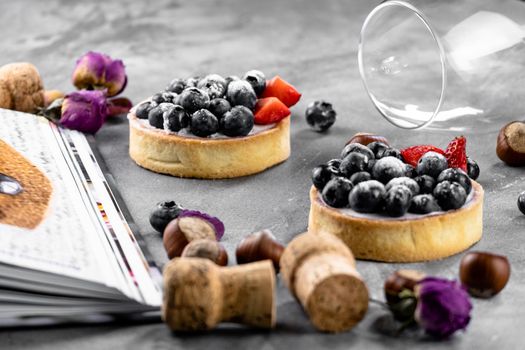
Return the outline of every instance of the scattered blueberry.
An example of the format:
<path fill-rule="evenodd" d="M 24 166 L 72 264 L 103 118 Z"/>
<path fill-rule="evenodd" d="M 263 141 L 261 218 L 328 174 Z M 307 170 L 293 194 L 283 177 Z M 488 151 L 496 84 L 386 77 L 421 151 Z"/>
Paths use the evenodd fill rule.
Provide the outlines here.
<path fill-rule="evenodd" d="M 412 198 L 411 203 L 409 208 L 409 212 L 417 214 L 426 214 L 437 211 L 442 211 L 436 200 L 431 194 L 420 194 Z"/>
<path fill-rule="evenodd" d="M 415 168 L 411 165 L 409 164 L 405 164 L 405 176 L 411 178 L 415 178 L 417 176 L 417 172 Z"/>
<path fill-rule="evenodd" d="M 177 132 L 182 129 L 182 125 L 181 120 L 187 118 L 187 114 L 183 108 L 179 105 L 173 105 L 173 107 L 167 110 L 163 113 L 164 129 L 170 131 Z"/>
<path fill-rule="evenodd" d="M 140 119 L 148 119 L 148 114 L 151 109 L 157 106 L 158 105 L 154 102 L 150 101 L 146 101 L 138 105 L 135 110 L 135 115 Z"/>
<path fill-rule="evenodd" d="M 382 207 L 383 199 L 385 194 L 385 190 L 384 185 L 379 182 L 375 180 L 369 180 L 357 184 L 350 193 L 349 198 L 349 203 L 352 209 L 356 210 L 355 211 L 367 213 L 376 212 Z"/>
<path fill-rule="evenodd" d="M 222 98 L 215 98 L 210 101 L 208 106 L 208 110 L 214 114 L 218 119 L 221 119 L 224 115 L 227 112 L 231 110 L 231 106 L 229 102 L 226 99 Z"/>
<path fill-rule="evenodd" d="M 198 82 L 197 87 L 207 93 L 210 99 L 219 98 L 224 96 L 226 92 L 226 80 L 218 74 L 209 74 L 202 79 Z"/>
<path fill-rule="evenodd" d="M 440 207 L 444 210 L 448 210 L 461 208 L 466 201 L 467 195 L 463 187 L 458 183 L 445 180 L 445 181 L 438 183 L 434 189 L 433 194 L 437 201 Z"/>
<path fill-rule="evenodd" d="M 475 161 L 468 157 L 467 158 L 467 171 L 468 175 L 472 180 L 476 180 L 479 177 L 480 171 L 479 165 Z"/>
<path fill-rule="evenodd" d="M 219 124 L 218 120 L 212 113 L 205 109 L 202 109 L 197 111 L 191 116 L 190 127 L 191 132 L 195 135 L 201 137 L 206 137 L 211 135 L 217 132 L 219 128 Z"/>
<path fill-rule="evenodd" d="M 398 149 L 392 148 L 387 148 L 386 151 L 385 149 L 381 155 L 381 158 L 386 157 L 394 157 L 402 161 L 403 161 L 403 158 L 400 151 Z"/>
<path fill-rule="evenodd" d="M 266 85 L 266 80 L 265 76 L 261 71 L 255 70 L 250 70 L 244 75 L 243 79 L 250 83 L 252 86 L 257 96 L 261 95 L 265 89 Z"/>
<path fill-rule="evenodd" d="M 520 193 L 518 197 L 517 204 L 520 211 L 524 214 L 525 214 L 525 191 L 521 193 Z"/>
<path fill-rule="evenodd" d="M 418 184 L 420 188 L 420 193 L 423 194 L 432 194 L 435 187 L 436 181 L 434 178 L 428 175 L 421 175 L 414 178 L 414 179 Z"/>
<path fill-rule="evenodd" d="M 322 191 L 326 184 L 332 179 L 333 175 L 333 173 L 327 164 L 323 164 L 313 168 L 311 178 L 312 178 L 312 182 L 317 189 L 321 191 Z"/>
<path fill-rule="evenodd" d="M 197 85 L 201 79 L 201 77 L 197 76 L 196 76 L 186 79 L 186 88 L 193 87 L 197 87 Z"/>
<path fill-rule="evenodd" d="M 306 121 L 315 131 L 319 132 L 323 132 L 327 130 L 335 123 L 336 119 L 336 111 L 333 109 L 332 104 L 322 100 L 320 101 L 315 101 L 309 104 L 305 112 Z"/>
<path fill-rule="evenodd" d="M 172 108 L 173 108 L 174 105 L 170 103 L 161 103 L 155 107 L 150 110 L 148 114 L 148 120 L 150 125 L 156 128 L 163 129 L 164 127 L 164 120 L 163 116 L 164 112 Z"/>
<path fill-rule="evenodd" d="M 375 157 L 375 158 L 379 159 L 383 157 L 383 155 L 384 151 L 391 147 L 389 147 L 389 146 L 384 143 L 378 141 L 374 141 L 367 145 L 368 148 L 374 153 Z"/>
<path fill-rule="evenodd" d="M 372 170 L 372 174 L 373 178 L 379 181 L 384 184 L 388 183 L 392 178 L 400 177 L 405 175 L 405 166 L 403 162 L 397 158 L 393 157 L 383 157 L 375 162 L 375 164 Z"/>
<path fill-rule="evenodd" d="M 420 193 L 420 188 L 418 184 L 414 179 L 406 177 L 399 177 L 391 179 L 386 185 L 384 190 L 388 191 L 392 188 L 398 186 L 405 186 L 411 191 L 412 195 L 416 195 Z"/>
<path fill-rule="evenodd" d="M 171 81 L 166 88 L 166 91 L 172 92 L 178 94 L 182 93 L 182 92 L 186 87 L 186 82 L 185 80 L 176 78 Z"/>
<path fill-rule="evenodd" d="M 403 185 L 397 185 L 390 188 L 387 192 L 385 196 L 384 203 L 385 212 L 390 216 L 395 217 L 399 217 L 405 214 L 408 210 L 410 206 L 411 200 L 413 195 L 411 189 Z"/>
<path fill-rule="evenodd" d="M 178 217 L 183 208 L 177 204 L 173 201 L 167 201 L 158 203 L 154 210 L 150 214 L 149 220 L 152 227 L 157 231 L 162 234 L 163 234 L 165 228 L 168 224 L 170 222 Z"/>
<path fill-rule="evenodd" d="M 368 157 L 360 153 L 356 152 L 352 152 L 345 157 L 341 162 L 339 169 L 340 173 L 348 178 L 352 175 L 357 172 L 366 171 L 368 164 Z"/>
<path fill-rule="evenodd" d="M 451 182 L 456 182 L 460 184 L 464 188 L 467 195 L 471 192 L 472 187 L 471 180 L 468 176 L 463 170 L 456 168 L 449 168 L 442 171 L 437 178 L 437 183 L 447 180 Z"/>
<path fill-rule="evenodd" d="M 191 87 L 184 90 L 179 97 L 178 102 L 189 114 L 193 113 L 201 109 L 207 108 L 209 103 L 209 97 L 206 92 L 200 89 L 193 87 Z"/>
<path fill-rule="evenodd" d="M 439 153 L 433 152 L 427 152 L 419 160 L 416 168 L 419 175 L 427 175 L 431 176 L 435 178 L 444 170 L 448 168 L 448 163 L 445 157 Z"/>
<path fill-rule="evenodd" d="M 251 110 L 243 106 L 235 106 L 230 111 L 225 114 L 221 120 L 221 132 L 225 135 L 233 137 L 236 136 L 247 136 L 252 129 L 254 125 L 254 116 Z"/>
<path fill-rule="evenodd" d="M 348 155 L 351 153 L 360 153 L 364 155 L 370 160 L 370 159 L 374 159 L 375 157 L 372 151 L 367 147 L 361 144 L 357 143 L 351 143 L 346 145 L 343 149 L 341 153 L 341 159 L 343 159 Z"/>
<path fill-rule="evenodd" d="M 369 173 L 366 171 L 355 172 L 350 178 L 350 181 L 355 185 L 361 182 L 367 181 L 372 179 L 370 173 Z"/>
<path fill-rule="evenodd" d="M 322 192 L 322 197 L 325 203 L 332 207 L 341 208 L 347 206 L 349 198 L 349 194 L 353 187 L 352 181 L 342 177 L 333 177 L 325 186 Z"/>
<path fill-rule="evenodd" d="M 227 98 L 231 105 L 234 106 L 241 105 L 253 110 L 256 103 L 257 97 L 250 83 L 246 81 L 242 80 L 233 81 L 228 85 L 227 94 Z"/>

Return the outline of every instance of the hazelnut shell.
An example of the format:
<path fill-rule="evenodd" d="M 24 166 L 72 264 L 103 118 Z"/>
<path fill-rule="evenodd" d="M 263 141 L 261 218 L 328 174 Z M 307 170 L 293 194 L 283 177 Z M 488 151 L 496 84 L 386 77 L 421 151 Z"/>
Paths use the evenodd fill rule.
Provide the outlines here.
<path fill-rule="evenodd" d="M 400 301 L 399 293 L 406 289 L 413 292 L 418 282 L 426 276 L 423 272 L 415 270 L 397 270 L 390 275 L 385 281 L 384 286 L 385 298 L 389 304 L 395 304 Z"/>
<path fill-rule="evenodd" d="M 472 296 L 483 298 L 489 298 L 499 293 L 506 285 L 510 277 L 510 266 L 507 257 L 486 252 L 481 252 L 476 251 L 466 254 L 462 259 L 460 265 L 460 280 Z"/>
<path fill-rule="evenodd" d="M 370 133 L 360 132 L 355 134 L 352 138 L 350 138 L 346 145 L 352 143 L 359 143 L 366 146 L 367 145 L 373 142 L 381 142 L 387 145 L 389 145 L 389 143 L 387 139 L 383 136 Z"/>
<path fill-rule="evenodd" d="M 207 239 L 197 239 L 188 243 L 182 252 L 181 257 L 191 257 L 204 258 L 210 260 L 216 264 L 220 266 L 226 266 L 228 263 L 228 256 L 226 251 L 222 245 L 218 242 Z"/>
<path fill-rule="evenodd" d="M 499 158 L 508 165 L 513 166 L 525 166 L 525 123 L 518 121 L 514 121 L 507 124 L 500 130 L 497 141 L 496 153 Z"/>
<path fill-rule="evenodd" d="M 269 259 L 272 260 L 274 267 L 278 272 L 279 268 L 279 264 L 281 256 L 284 250 L 284 246 L 278 242 L 276 240 L 273 234 L 268 230 L 262 230 L 262 231 L 250 234 L 243 239 L 236 248 L 236 258 L 238 264 L 243 264 L 258 261 Z"/>
<path fill-rule="evenodd" d="M 188 216 L 190 217 L 180 217 L 170 222 L 165 228 L 163 236 L 163 244 L 168 256 L 170 259 L 181 256 L 182 252 L 188 243 L 197 239 L 208 239 L 214 241 L 216 240 L 216 236 L 214 227 L 208 221 L 201 218 Z"/>

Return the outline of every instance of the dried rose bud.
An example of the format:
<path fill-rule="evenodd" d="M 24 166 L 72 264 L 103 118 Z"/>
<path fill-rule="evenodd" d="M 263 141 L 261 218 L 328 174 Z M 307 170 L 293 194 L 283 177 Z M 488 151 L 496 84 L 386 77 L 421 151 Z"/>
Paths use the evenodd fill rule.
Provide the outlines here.
<path fill-rule="evenodd" d="M 44 106 L 47 107 L 49 106 L 56 100 L 63 98 L 65 94 L 62 91 L 58 90 L 45 90 L 44 93 Z"/>
<path fill-rule="evenodd" d="M 117 95 L 125 88 L 127 81 L 124 65 L 121 60 L 114 60 L 107 55 L 100 53 L 90 51 L 78 59 L 72 77 L 73 85 L 79 89 L 89 89 L 87 90 L 97 89 L 102 90 L 107 88 L 107 96 L 109 97 Z"/>
<path fill-rule="evenodd" d="M 108 117 L 112 117 L 117 116 L 124 114 L 127 114 L 133 106 L 132 102 L 127 98 L 125 97 L 117 97 L 119 98 L 114 98 L 107 101 L 108 111 Z"/>
<path fill-rule="evenodd" d="M 104 92 L 96 90 L 91 91 L 83 90 L 82 91 L 74 92 L 65 96 L 61 109 L 61 113 L 60 124 L 67 128 L 93 134 L 97 132 L 103 124 L 107 116 L 107 111 L 106 98 Z"/>
<path fill-rule="evenodd" d="M 470 319 L 470 314 L 472 307 L 469 296 L 464 287 L 458 282 L 440 278 L 430 277 L 426 277 L 418 283 L 415 289 L 415 294 L 418 301 L 415 313 L 415 319 L 420 326 L 429 334 L 441 338 L 447 338 L 458 330 L 463 330 L 468 326 Z"/>

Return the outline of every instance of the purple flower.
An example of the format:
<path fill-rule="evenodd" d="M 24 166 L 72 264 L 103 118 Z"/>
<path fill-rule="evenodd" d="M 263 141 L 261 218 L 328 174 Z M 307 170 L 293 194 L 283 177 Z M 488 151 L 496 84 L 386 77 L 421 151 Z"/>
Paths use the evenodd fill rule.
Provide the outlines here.
<path fill-rule="evenodd" d="M 105 94 L 103 91 L 96 90 L 90 91 L 86 90 L 76 91 L 65 96 L 61 109 L 61 113 L 60 124 L 67 128 L 89 133 L 96 133 L 104 123 L 108 113 Z"/>
<path fill-rule="evenodd" d="M 179 215 L 179 217 L 197 217 L 207 221 L 213 226 L 216 234 L 216 238 L 218 242 L 222 237 L 225 231 L 225 229 L 224 225 L 221 220 L 217 218 L 202 212 L 194 210 L 183 210 Z"/>
<path fill-rule="evenodd" d="M 432 277 L 427 277 L 418 283 L 416 290 L 416 296 L 418 301 L 415 313 L 415 318 L 419 325 L 426 330 L 427 333 L 440 338 L 446 338 L 458 330 L 465 329 L 469 323 L 470 319 L 470 312 L 472 308 L 467 292 L 461 284 L 456 281 Z"/>
<path fill-rule="evenodd" d="M 113 60 L 110 56 L 100 53 L 90 51 L 78 59 L 72 77 L 73 85 L 79 89 L 86 89 L 90 90 L 97 89 L 107 89 L 107 96 L 111 97 L 116 95 L 123 91 L 127 83 L 127 78 L 122 60 Z"/>

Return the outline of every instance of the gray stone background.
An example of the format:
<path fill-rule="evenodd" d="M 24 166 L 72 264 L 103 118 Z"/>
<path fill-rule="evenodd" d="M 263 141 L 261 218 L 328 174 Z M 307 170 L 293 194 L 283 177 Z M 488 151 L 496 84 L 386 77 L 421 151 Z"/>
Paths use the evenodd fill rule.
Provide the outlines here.
<path fill-rule="evenodd" d="M 124 118 L 109 122 L 97 135 L 97 142 L 124 199 L 158 263 L 162 265 L 167 261 L 160 238 L 149 226 L 148 213 L 158 200 L 173 199 L 185 206 L 209 212 L 223 219 L 227 229 L 223 241 L 234 264 L 234 247 L 245 234 L 269 227 L 284 244 L 306 229 L 309 204 L 310 168 L 336 156 L 348 138 L 357 131 L 371 131 L 386 135 L 393 145 L 404 146 L 421 143 L 432 143 L 442 147 L 456 134 L 437 130 L 406 131 L 395 128 L 380 117 L 367 97 L 359 77 L 356 60 L 357 38 L 363 20 L 378 1 L 353 0 L 309 1 L 304 0 L 152 1 L 14 1 L 0 0 L 0 65 L 15 61 L 30 61 L 39 68 L 48 89 L 73 90 L 69 78 L 77 57 L 89 50 L 101 51 L 124 60 L 130 81 L 124 95 L 138 101 L 163 88 L 171 78 L 210 73 L 242 75 L 248 69 L 260 69 L 270 76 L 278 74 L 294 84 L 304 95 L 292 112 L 292 156 L 287 162 L 258 175 L 234 180 L 214 181 L 187 180 L 151 173 L 135 165 L 128 156 L 128 125 Z M 471 323 L 466 333 L 459 333 L 447 341 L 437 342 L 412 329 L 399 337 L 385 335 L 382 329 L 388 319 L 384 310 L 373 304 L 363 322 L 350 332 L 336 335 L 317 333 L 287 290 L 279 283 L 277 294 L 277 328 L 271 332 L 226 325 L 207 333 L 175 335 L 163 323 L 72 326 L 0 331 L 0 348 L 27 349 L 141 349 L 146 348 L 231 349 L 339 349 L 356 348 L 379 349 L 432 348 L 483 349 L 490 348 L 513 349 L 522 348 L 522 329 L 525 323 L 524 234 L 525 217 L 516 209 L 517 194 L 525 189 L 523 169 L 505 167 L 495 156 L 496 131 L 502 126 L 497 123 L 466 130 L 469 155 L 478 161 L 482 170 L 479 180 L 486 192 L 483 240 L 473 248 L 507 254 L 512 265 L 512 276 L 506 289 L 492 300 L 475 300 Z M 417 264 L 388 264 L 359 261 L 357 267 L 366 280 L 372 296 L 381 300 L 383 280 L 393 271 L 400 268 L 416 268 L 431 274 L 453 278 L 457 276 L 459 262 L 463 253 L 444 260 Z M 338 121 L 328 133 L 321 135 L 310 131 L 304 119 L 304 110 L 309 102 L 322 98 L 331 101 L 338 112 Z"/>

